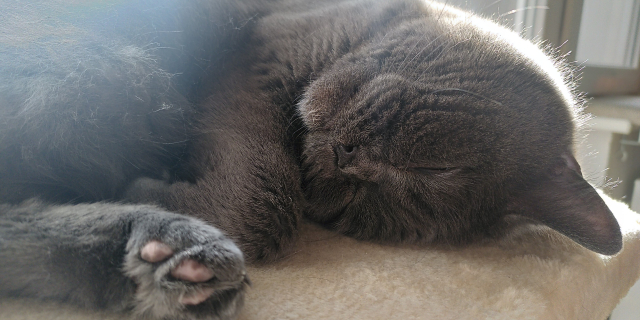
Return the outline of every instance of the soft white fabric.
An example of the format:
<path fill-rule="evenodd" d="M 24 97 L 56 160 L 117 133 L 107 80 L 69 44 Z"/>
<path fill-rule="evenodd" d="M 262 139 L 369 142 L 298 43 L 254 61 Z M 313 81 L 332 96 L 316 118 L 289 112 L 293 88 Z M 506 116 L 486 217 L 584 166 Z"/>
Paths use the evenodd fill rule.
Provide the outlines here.
<path fill-rule="evenodd" d="M 384 246 L 349 239 L 311 225 L 304 225 L 301 240 L 294 253 L 280 262 L 262 267 L 252 267 L 248 269 L 253 285 L 249 292 L 241 320 L 282 319 L 543 319 L 605 319 L 640 275 L 640 215 L 631 211 L 623 204 L 607 200 L 621 225 L 624 236 L 624 251 L 613 257 L 605 257 L 586 250 L 548 228 L 529 226 L 520 228 L 508 238 L 454 250 Z M 30 319 L 75 320 L 86 319 L 123 319 L 119 314 L 95 313 L 66 306 L 29 300 L 0 300 L 0 320 Z"/>

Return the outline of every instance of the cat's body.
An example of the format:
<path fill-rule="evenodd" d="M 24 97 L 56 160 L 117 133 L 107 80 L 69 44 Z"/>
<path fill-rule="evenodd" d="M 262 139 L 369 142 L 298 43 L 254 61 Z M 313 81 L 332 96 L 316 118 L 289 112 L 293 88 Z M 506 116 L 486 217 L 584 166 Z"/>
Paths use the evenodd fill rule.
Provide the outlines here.
<path fill-rule="evenodd" d="M 389 242 L 428 243 L 465 243 L 486 233 L 510 214 L 546 224 L 594 251 L 612 255 L 621 248 L 618 224 L 594 190 L 584 181 L 572 155 L 575 125 L 579 113 L 573 97 L 552 63 L 535 47 L 498 26 L 459 11 L 416 0 L 296 1 L 166 1 L 158 2 L 138 1 L 90 9 L 52 2 L 49 6 L 84 14 L 84 23 L 58 15 L 57 29 L 17 42 L 10 37 L 0 38 L 3 58 L 0 73 L 6 84 L 0 86 L 0 202 L 0 285 L 0 294 L 37 296 L 114 309 L 131 308 L 156 318 L 232 318 L 240 307 L 246 282 L 242 260 L 265 261 L 277 258 L 295 243 L 298 221 L 304 216 L 355 238 Z M 98 202 L 154 203 L 163 208 L 109 203 L 50 205 L 45 203 Z M 201 218 L 226 234 L 202 223 L 164 210 Z M 17 14 L 6 20 L 24 26 Z M 89 25 L 87 34 L 72 28 Z M 90 18 L 103 12 L 106 18 Z"/>

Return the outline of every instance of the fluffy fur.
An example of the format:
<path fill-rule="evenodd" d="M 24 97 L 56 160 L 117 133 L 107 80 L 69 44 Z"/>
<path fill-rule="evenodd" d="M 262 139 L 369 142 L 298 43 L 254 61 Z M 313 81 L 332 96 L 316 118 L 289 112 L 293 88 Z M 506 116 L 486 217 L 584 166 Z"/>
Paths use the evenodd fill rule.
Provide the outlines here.
<path fill-rule="evenodd" d="M 53 1 L 32 7 L 6 3 L 8 28 L 2 33 L 0 58 L 0 202 L 0 232 L 10 234 L 0 245 L 17 251 L 0 250 L 0 259 L 12 270 L 28 264 L 58 275 L 59 283 L 46 282 L 35 270 L 22 277 L 0 276 L 0 293 L 24 296 L 50 289 L 50 297 L 103 307 L 132 308 L 139 314 L 162 318 L 231 318 L 237 313 L 245 286 L 244 261 L 269 262 L 288 252 L 297 239 L 299 219 L 304 216 L 348 236 L 380 242 L 462 244 L 499 232 L 505 219 L 513 215 L 554 228 L 587 248 L 603 254 L 616 254 L 623 244 L 617 222 L 598 194 L 583 178 L 572 153 L 577 109 L 575 100 L 553 64 L 539 49 L 499 26 L 443 5 L 414 0 L 298 1 L 137 1 L 120 3 L 68 3 Z M 202 283 L 169 276 L 187 259 L 213 270 L 214 276 Z M 161 263 L 141 259 L 139 253 L 150 240 L 167 244 L 176 255 Z M 84 273 L 67 281 L 61 274 L 67 255 L 71 264 L 86 269 L 94 287 L 72 286 Z M 183 295 L 202 291 L 204 287 L 216 289 L 207 301 L 192 307 L 177 303 Z M 26 245 L 31 237 L 39 245 L 57 244 L 62 252 L 48 256 Z M 109 264 L 83 262 L 84 254 L 74 256 L 79 247 Z M 87 292 L 116 292 L 107 299 L 82 294 Z M 153 203 L 160 207 L 131 207 L 120 202 Z M 32 33 L 17 31 L 33 24 L 43 26 Z M 76 216 L 79 223 L 59 224 Z M 95 239 L 96 225 L 105 237 Z M 202 219 L 184 218 L 166 210 Z"/>

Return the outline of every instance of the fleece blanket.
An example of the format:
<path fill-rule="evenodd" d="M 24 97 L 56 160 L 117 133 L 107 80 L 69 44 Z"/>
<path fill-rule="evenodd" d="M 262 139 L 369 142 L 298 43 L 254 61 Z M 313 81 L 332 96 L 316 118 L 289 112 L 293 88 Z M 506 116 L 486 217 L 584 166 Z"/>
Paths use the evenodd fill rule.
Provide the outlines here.
<path fill-rule="evenodd" d="M 265 266 L 249 267 L 252 283 L 240 320 L 295 319 L 571 319 L 605 320 L 640 275 L 640 215 L 628 209 L 627 205 L 606 199 L 620 223 L 624 237 L 624 249 L 614 257 L 602 256 L 582 248 L 563 236 L 545 227 L 527 225 L 519 227 L 506 237 L 456 249 L 387 246 L 353 240 L 309 224 L 303 226 L 301 239 L 295 251 L 280 262 Z M 68 320 L 121 319 L 127 318 L 121 314 L 83 310 L 70 306 L 24 299 L 2 299 L 0 303 L 0 319 L 7 320 L 27 319 Z"/>

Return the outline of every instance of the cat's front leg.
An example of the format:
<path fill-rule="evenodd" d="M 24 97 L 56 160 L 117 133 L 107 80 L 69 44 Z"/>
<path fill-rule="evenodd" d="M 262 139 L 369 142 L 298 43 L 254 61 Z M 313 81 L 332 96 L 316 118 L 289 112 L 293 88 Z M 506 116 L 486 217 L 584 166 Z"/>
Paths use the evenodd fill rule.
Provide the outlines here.
<path fill-rule="evenodd" d="M 192 218 L 167 212 L 151 206 L 104 204 L 94 204 L 67 206 L 49 206 L 36 201 L 31 201 L 18 206 L 0 205 L 0 295 L 34 297 L 69 302 L 89 307 L 122 311 L 131 310 L 137 315 L 153 319 L 234 319 L 241 307 L 248 280 L 245 274 L 243 255 L 235 245 L 217 229 Z"/>
<path fill-rule="evenodd" d="M 241 248 L 248 262 L 262 263 L 275 260 L 287 254 L 294 247 L 298 232 L 298 222 L 306 203 L 301 187 L 300 168 L 296 158 L 290 131 L 297 132 L 288 116 L 276 106 L 265 102 L 267 97 L 238 91 L 236 98 L 228 99 L 222 95 L 208 106 L 203 107 L 211 112 L 208 119 L 203 117 L 202 124 L 213 129 L 200 133 L 191 143 L 189 171 L 195 178 L 193 182 L 179 181 L 171 183 L 146 177 L 135 180 L 128 188 L 124 200 L 134 203 L 153 203 L 169 210 L 197 217 L 224 231 Z"/>

